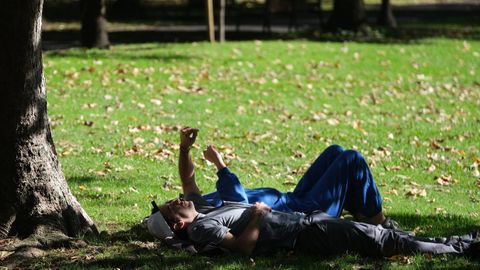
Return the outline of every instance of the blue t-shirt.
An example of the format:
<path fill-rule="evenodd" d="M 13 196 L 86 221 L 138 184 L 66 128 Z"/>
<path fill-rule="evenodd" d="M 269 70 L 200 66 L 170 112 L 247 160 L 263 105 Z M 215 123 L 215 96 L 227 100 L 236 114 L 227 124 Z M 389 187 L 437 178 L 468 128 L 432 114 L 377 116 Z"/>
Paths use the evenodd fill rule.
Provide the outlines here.
<path fill-rule="evenodd" d="M 274 210 L 285 212 L 295 212 L 287 206 L 287 194 L 279 191 L 273 188 L 267 188 L 245 189 L 241 184 L 237 176 L 226 167 L 217 172 L 218 178 L 216 185 L 217 191 L 204 195 L 203 198 L 210 204 L 216 207 L 222 206 L 224 201 L 239 202 L 249 204 L 253 204 L 257 202 L 262 202 L 270 206 Z"/>

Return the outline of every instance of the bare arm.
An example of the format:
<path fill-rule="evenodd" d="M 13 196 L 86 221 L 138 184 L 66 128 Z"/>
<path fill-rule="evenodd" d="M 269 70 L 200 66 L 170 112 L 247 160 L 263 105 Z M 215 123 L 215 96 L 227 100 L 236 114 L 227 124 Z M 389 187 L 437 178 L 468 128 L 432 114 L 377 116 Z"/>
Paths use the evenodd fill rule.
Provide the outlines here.
<path fill-rule="evenodd" d="M 228 232 L 224 239 L 220 244 L 222 247 L 227 249 L 233 252 L 240 253 L 244 255 L 251 255 L 256 245 L 260 232 L 260 222 L 264 215 L 265 215 L 272 210 L 266 205 L 262 203 L 257 203 L 252 206 L 252 213 L 251 218 L 247 226 L 243 232 L 237 237 Z"/>
<path fill-rule="evenodd" d="M 190 149 L 195 141 L 198 133 L 198 129 L 194 129 L 189 127 L 184 127 L 180 132 L 180 139 L 181 137 L 179 160 L 178 164 L 179 172 L 180 177 L 183 191 L 185 195 L 193 193 L 201 194 L 195 180 L 194 165 L 190 155 Z"/>

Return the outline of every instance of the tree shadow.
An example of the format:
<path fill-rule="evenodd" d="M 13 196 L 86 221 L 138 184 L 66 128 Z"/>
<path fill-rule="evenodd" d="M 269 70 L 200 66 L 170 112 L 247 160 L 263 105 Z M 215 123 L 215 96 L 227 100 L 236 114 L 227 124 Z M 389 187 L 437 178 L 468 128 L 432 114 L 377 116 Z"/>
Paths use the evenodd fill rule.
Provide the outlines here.
<path fill-rule="evenodd" d="M 70 255 L 71 260 L 62 252 L 51 255 L 47 258 L 30 260 L 26 265 L 48 265 L 55 268 L 70 267 L 86 269 L 111 268 L 130 269 L 135 268 L 168 269 L 178 268 L 187 269 L 210 269 L 214 266 L 218 268 L 239 268 L 254 267 L 262 269 L 284 268 L 293 269 L 341 269 L 350 266 L 358 266 L 362 269 L 381 269 L 391 267 L 391 261 L 383 259 L 365 258 L 355 254 L 349 254 L 332 257 L 326 257 L 311 256 L 281 252 L 252 258 L 224 254 L 209 256 L 194 254 L 183 251 L 166 247 L 163 243 L 156 241 L 141 225 L 135 225 L 126 230 L 119 231 L 112 233 L 102 232 L 97 236 L 89 236 L 84 239 L 89 243 L 89 247 L 76 253 L 82 255 Z M 428 236 L 463 234 L 473 229 L 480 229 L 475 219 L 456 215 L 424 216 L 412 214 L 398 214 L 391 217 L 406 225 L 405 229 L 412 229 L 417 227 L 426 228 L 420 234 Z M 444 265 L 443 261 L 449 260 L 448 269 L 470 269 L 480 267 L 480 261 L 470 261 L 462 257 L 448 256 L 441 255 L 432 257 L 427 256 L 416 259 L 415 269 L 437 269 Z"/>
<path fill-rule="evenodd" d="M 154 45 L 146 46 L 144 44 L 139 48 L 127 48 L 119 50 L 91 50 L 81 49 L 76 46 L 72 47 L 57 48 L 46 51 L 50 58 L 61 58 L 65 57 L 81 59 L 107 59 L 111 58 L 125 60 L 155 60 L 163 62 L 185 61 L 197 58 L 197 56 L 177 53 L 173 53 L 169 51 L 164 51 L 158 50 L 163 46 Z M 78 48 L 77 50 L 68 50 L 68 48 Z"/>
<path fill-rule="evenodd" d="M 417 235 L 422 236 L 439 236 L 462 235 L 474 230 L 480 230 L 480 224 L 478 224 L 478 219 L 476 219 L 469 217 L 452 214 L 425 215 L 409 214 L 392 214 L 391 217 L 399 223 L 404 230 L 411 231 L 417 231 Z"/>
<path fill-rule="evenodd" d="M 79 185 L 88 183 L 96 181 L 100 180 L 99 179 L 99 177 L 91 176 L 75 176 L 73 177 L 66 177 L 67 183 L 70 185 L 74 184 L 75 185 Z"/>

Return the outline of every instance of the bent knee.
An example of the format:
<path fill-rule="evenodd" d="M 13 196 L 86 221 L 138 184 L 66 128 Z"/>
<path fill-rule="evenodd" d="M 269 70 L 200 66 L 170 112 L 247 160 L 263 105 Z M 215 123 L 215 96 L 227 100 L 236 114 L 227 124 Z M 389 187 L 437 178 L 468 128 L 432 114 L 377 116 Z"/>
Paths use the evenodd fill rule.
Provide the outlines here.
<path fill-rule="evenodd" d="M 331 154 L 335 154 L 337 155 L 343 153 L 345 151 L 343 147 L 339 145 L 334 144 L 329 146 L 323 151 L 326 152 L 327 152 Z"/>
<path fill-rule="evenodd" d="M 345 150 L 342 154 L 342 155 L 345 159 L 353 161 L 356 160 L 363 160 L 364 158 L 358 151 L 351 149 L 347 150 Z"/>

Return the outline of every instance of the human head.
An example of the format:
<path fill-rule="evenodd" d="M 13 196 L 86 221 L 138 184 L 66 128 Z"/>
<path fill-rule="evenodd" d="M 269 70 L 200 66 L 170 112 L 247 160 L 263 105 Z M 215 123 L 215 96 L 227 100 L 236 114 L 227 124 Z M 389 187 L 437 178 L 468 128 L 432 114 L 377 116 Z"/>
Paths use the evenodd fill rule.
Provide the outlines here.
<path fill-rule="evenodd" d="M 198 213 L 195 209 L 193 202 L 181 199 L 174 199 L 169 201 L 159 206 L 159 210 L 162 215 L 172 229 L 172 230 L 176 231 L 184 229 L 194 220 Z"/>

